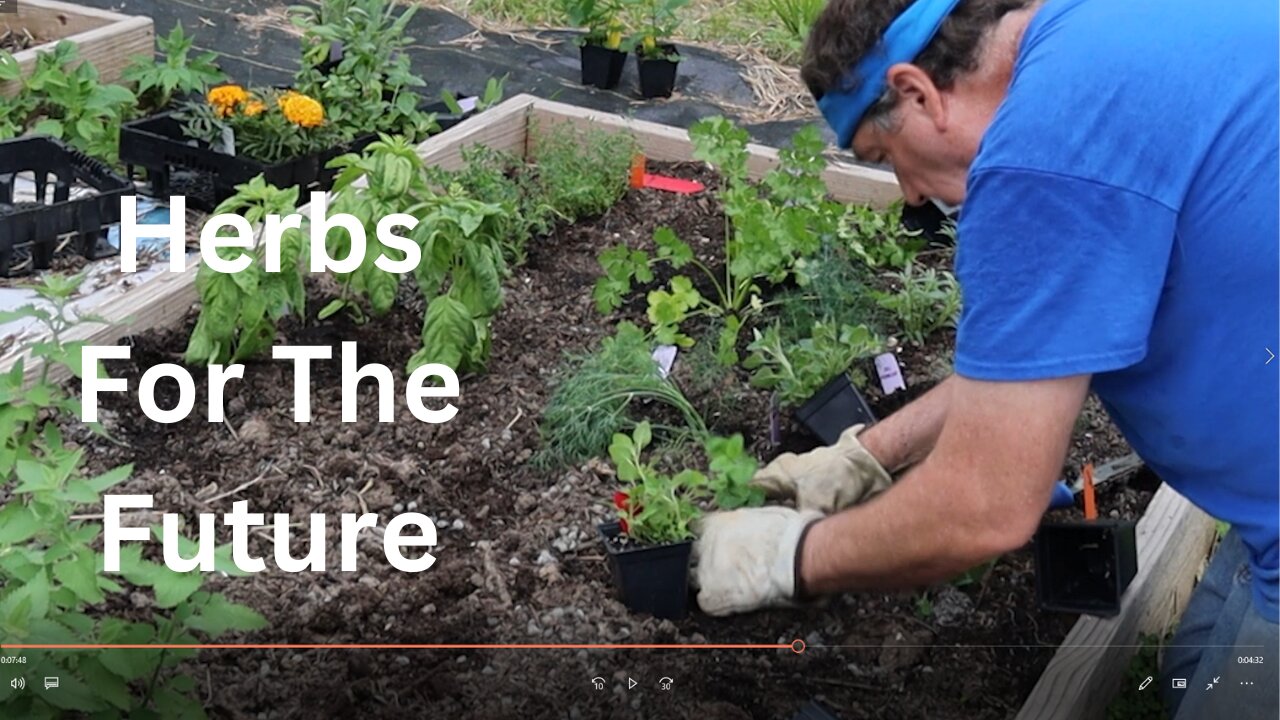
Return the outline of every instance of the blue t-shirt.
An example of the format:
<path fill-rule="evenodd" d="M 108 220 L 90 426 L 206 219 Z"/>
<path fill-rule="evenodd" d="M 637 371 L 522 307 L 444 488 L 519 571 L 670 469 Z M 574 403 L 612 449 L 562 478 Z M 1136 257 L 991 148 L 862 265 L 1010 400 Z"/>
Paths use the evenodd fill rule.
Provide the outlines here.
<path fill-rule="evenodd" d="M 968 179 L 955 266 L 965 294 L 954 365 L 958 374 L 975 379 L 1010 381 L 1093 374 L 1092 386 L 1134 449 L 1166 482 L 1204 510 L 1238 529 L 1251 554 L 1255 604 L 1262 615 L 1277 621 L 1280 398 L 1280 360 L 1267 364 L 1266 347 L 1280 352 L 1280 182 L 1277 177 L 1280 104 L 1280 22 L 1276 0 L 1048 0 L 1024 33 L 1008 93 L 984 136 Z"/>

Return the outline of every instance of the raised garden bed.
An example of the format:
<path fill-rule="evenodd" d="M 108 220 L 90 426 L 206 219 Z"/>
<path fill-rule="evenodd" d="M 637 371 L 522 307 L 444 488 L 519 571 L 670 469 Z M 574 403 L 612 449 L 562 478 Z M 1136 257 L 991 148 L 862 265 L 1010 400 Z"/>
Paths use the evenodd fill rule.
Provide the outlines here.
<path fill-rule="evenodd" d="M 580 352 L 607 334 L 612 323 L 594 309 L 589 288 L 599 274 L 598 255 L 624 235 L 638 243 L 666 224 L 688 239 L 723 232 L 723 217 L 713 198 L 632 190 L 603 217 L 561 228 L 530 246 L 528 259 L 506 283 L 507 303 L 495 317 L 488 373 L 463 379 L 458 419 L 445 425 L 422 425 L 400 409 L 399 423 L 378 425 L 366 387 L 358 423 L 339 423 L 340 374 L 336 345 L 357 340 L 360 363 L 381 362 L 402 378 L 403 360 L 417 348 L 422 307 L 406 300 L 379 322 L 360 326 L 346 319 L 284 323 L 277 344 L 335 345 L 335 360 L 312 368 L 312 423 L 292 422 L 292 370 L 281 362 L 252 363 L 230 399 L 225 425 L 197 418 L 161 427 L 142 416 L 135 396 L 103 398 L 107 425 L 123 445 L 91 442 L 94 470 L 134 461 L 138 471 L 118 491 L 154 494 L 157 507 L 192 515 L 244 499 L 255 512 L 425 512 L 441 526 L 438 566 L 420 578 L 391 569 L 369 548 L 359 573 L 262 573 L 249 578 L 214 579 L 215 588 L 265 614 L 273 625 L 244 639 L 251 642 L 474 643 L 513 642 L 626 643 L 809 643 L 806 653 L 723 650 L 528 652 L 502 651 L 209 653 L 201 657 L 211 713 L 304 715 L 320 705 L 337 714 L 376 706 L 490 717 L 562 717 L 569 702 L 586 716 L 789 717 L 815 695 L 842 718 L 1100 717 L 1140 632 L 1163 631 L 1181 609 L 1212 538 L 1214 524 L 1169 488 L 1120 483 L 1100 493 L 1100 512 L 1137 519 L 1139 563 L 1121 615 L 1105 621 L 1044 612 L 1036 607 L 1029 549 L 1003 557 L 973 587 L 937 589 L 925 613 L 917 595 L 847 595 L 822 608 L 714 620 L 695 612 L 676 622 L 630 614 L 618 600 L 595 526 L 610 518 L 611 473 L 595 460 L 564 471 L 538 471 L 527 462 L 540 444 L 534 420 L 548 402 L 550 373 L 565 352 Z M 430 164 L 458 168 L 464 147 L 477 143 L 524 155 L 536 133 L 559 124 L 632 133 L 655 170 L 715 186 L 716 176 L 690 157 L 690 141 L 683 131 L 520 96 L 419 147 Z M 195 268 L 146 282 L 95 309 L 113 324 L 79 329 L 68 339 L 133 345 L 133 358 L 110 366 L 112 376 L 137 378 L 143 369 L 179 357 L 194 322 Z M 833 164 L 823 176 L 838 201 L 882 205 L 897 198 L 898 190 L 887 173 Z M 769 454 L 768 394 L 749 390 L 713 421 L 718 432 L 742 432 L 757 455 Z M 1098 461 L 1123 451 L 1093 404 L 1073 444 L 1069 462 Z M 949 353 L 946 333 L 934 342 L 900 352 L 908 387 L 916 394 L 937 377 L 934 360 Z M 619 673 L 656 688 L 659 678 L 673 675 L 679 694 L 591 692 L 591 678 Z M 776 152 L 753 145 L 748 165 L 756 178 L 776 161 Z M 332 283 L 312 279 L 308 307 L 320 307 L 337 293 Z M 881 417 L 902 399 L 871 394 L 872 409 Z M 814 441 L 791 428 L 783 442 L 799 448 Z M 173 406 L 172 388 L 161 384 L 160 405 Z M 122 605 L 114 611 L 146 615 L 147 608 Z M 197 371 L 198 397 L 206 382 Z"/>
<path fill-rule="evenodd" d="M 0 14 L 0 29 L 6 28 L 23 37 L 31 36 L 40 42 L 13 53 L 25 76 L 35 64 L 38 53 L 50 51 L 59 40 L 69 40 L 77 45 L 79 60 L 92 62 L 99 72 L 102 83 L 116 83 L 134 55 L 151 55 L 154 47 L 154 23 L 151 17 L 132 16 L 54 0 L 22 0 L 16 3 L 16 13 Z M 12 96 L 20 87 L 19 81 L 0 82 L 0 96 Z"/>

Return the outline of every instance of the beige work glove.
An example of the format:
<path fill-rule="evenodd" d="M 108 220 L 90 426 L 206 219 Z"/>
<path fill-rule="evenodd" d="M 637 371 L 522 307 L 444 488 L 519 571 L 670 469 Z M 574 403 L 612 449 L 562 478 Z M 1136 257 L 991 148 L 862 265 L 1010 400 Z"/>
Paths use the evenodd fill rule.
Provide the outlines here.
<path fill-rule="evenodd" d="M 762 507 L 712 513 L 700 519 L 694 526 L 699 536 L 693 545 L 694 585 L 698 589 L 697 602 L 703 611 L 714 616 L 730 615 L 770 607 L 788 607 L 797 605 L 797 562 L 803 536 L 809 527 L 824 516 L 817 511 L 799 511 L 784 507 Z"/>
<path fill-rule="evenodd" d="M 860 424 L 851 427 L 842 433 L 836 444 L 815 449 L 803 454 L 783 453 L 755 474 L 752 484 L 763 489 L 770 499 L 795 499 L 797 507 L 803 510 L 816 510 L 826 513 L 842 510 L 865 500 L 889 487 L 892 480 L 889 474 L 858 440 L 857 436 L 865 426 Z"/>

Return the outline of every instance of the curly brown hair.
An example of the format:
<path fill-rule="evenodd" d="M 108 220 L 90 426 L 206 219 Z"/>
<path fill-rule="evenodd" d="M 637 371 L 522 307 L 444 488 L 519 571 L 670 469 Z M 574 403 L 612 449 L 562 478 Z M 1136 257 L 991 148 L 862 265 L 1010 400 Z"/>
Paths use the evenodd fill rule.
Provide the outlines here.
<path fill-rule="evenodd" d="M 800 76 L 817 101 L 826 91 L 839 83 L 850 68 L 876 45 L 885 30 L 914 0 L 830 0 L 814 24 L 807 41 Z M 963 74 L 977 69 L 983 38 L 1006 14 L 1029 7 L 1039 0 L 962 0 L 943 23 L 935 37 L 913 63 L 925 71 L 939 88 L 948 89 Z M 867 113 L 866 120 L 883 116 L 896 104 L 896 97 L 888 91 Z"/>

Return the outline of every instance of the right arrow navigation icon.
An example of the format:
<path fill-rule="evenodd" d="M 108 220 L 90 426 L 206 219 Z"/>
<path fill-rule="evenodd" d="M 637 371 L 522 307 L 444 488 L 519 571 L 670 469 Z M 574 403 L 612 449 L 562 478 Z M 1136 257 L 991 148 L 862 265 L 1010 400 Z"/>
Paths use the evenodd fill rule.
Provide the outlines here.
<path fill-rule="evenodd" d="M 629 677 L 628 678 L 628 689 L 632 689 L 639 683 L 633 679 Z"/>
<path fill-rule="evenodd" d="M 1268 348 L 1264 348 L 1269 355 L 1268 360 L 1263 364 L 1269 365 L 1270 362 L 1275 359 L 1276 355 Z"/>

